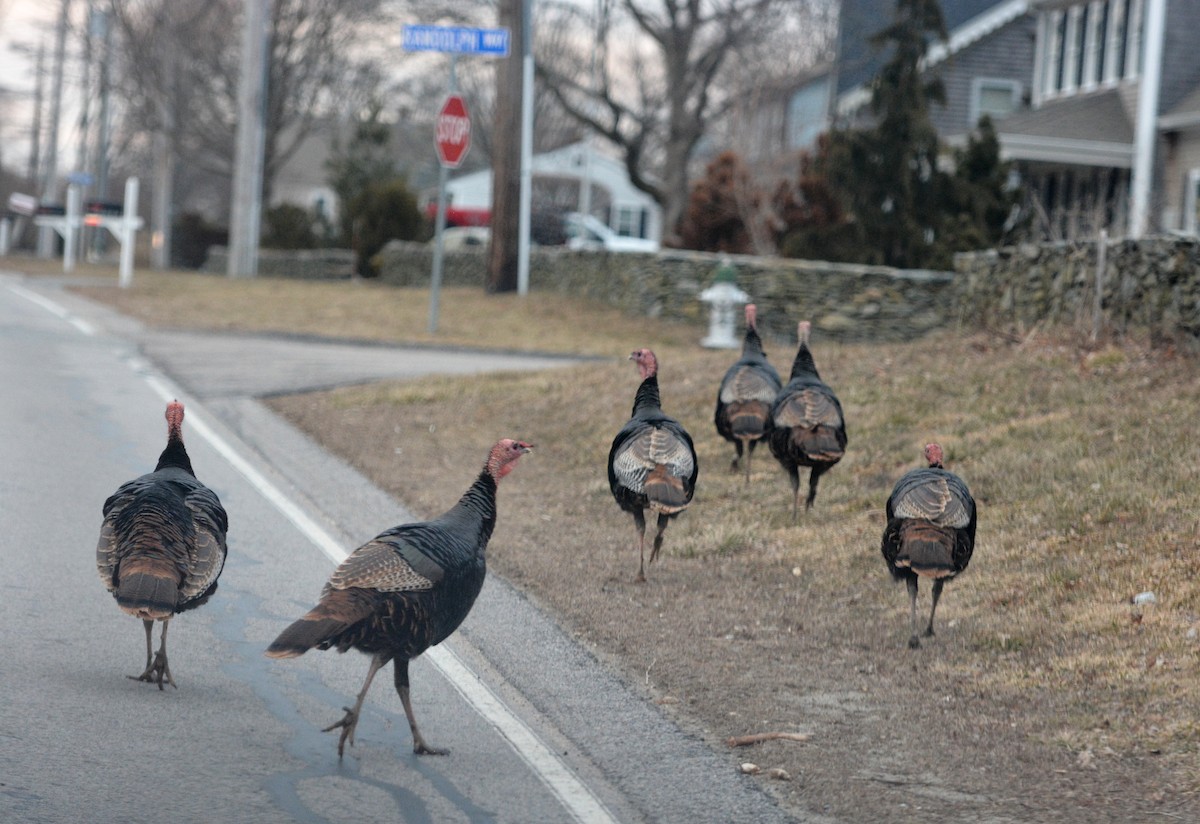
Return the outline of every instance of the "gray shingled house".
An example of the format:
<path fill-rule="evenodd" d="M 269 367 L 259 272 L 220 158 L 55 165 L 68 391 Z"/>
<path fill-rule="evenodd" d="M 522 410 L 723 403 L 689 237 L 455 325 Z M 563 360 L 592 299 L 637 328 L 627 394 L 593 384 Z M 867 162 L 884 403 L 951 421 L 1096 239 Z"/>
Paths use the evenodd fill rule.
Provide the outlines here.
<path fill-rule="evenodd" d="M 931 119 L 947 146 L 962 145 L 980 116 L 988 113 L 996 124 L 1004 156 L 1014 162 L 1033 199 L 1039 218 L 1035 227 L 1053 238 L 1088 237 L 1105 228 L 1113 237 L 1157 231 L 1197 232 L 1200 184 L 1200 0 L 942 0 L 948 41 L 930 45 L 925 69 L 939 73 L 946 90 L 946 106 L 934 106 Z M 802 79 L 784 99 L 775 146 L 784 152 L 812 148 L 816 135 L 833 123 L 852 125 L 869 118 L 870 82 L 886 58 L 872 47 L 869 39 L 893 18 L 896 0 L 842 0 L 837 56 L 828 70 Z M 1147 25 L 1160 3 L 1163 26 Z"/>

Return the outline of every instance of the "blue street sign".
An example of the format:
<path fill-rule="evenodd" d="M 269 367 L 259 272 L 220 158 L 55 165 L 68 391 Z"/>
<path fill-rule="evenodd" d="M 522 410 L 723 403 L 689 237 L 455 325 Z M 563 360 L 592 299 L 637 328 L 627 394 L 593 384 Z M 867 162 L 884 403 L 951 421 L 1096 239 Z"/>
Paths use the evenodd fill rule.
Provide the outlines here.
<path fill-rule="evenodd" d="M 407 51 L 430 51 L 499 56 L 508 56 L 510 33 L 507 28 L 489 29 L 424 25 L 403 25 L 402 30 L 402 48 Z"/>

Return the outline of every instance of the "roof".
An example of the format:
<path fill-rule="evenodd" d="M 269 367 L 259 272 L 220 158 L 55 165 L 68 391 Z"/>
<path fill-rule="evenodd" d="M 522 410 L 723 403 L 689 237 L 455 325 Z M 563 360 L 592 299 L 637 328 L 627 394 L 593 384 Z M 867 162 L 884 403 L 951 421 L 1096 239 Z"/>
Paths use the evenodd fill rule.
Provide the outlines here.
<path fill-rule="evenodd" d="M 868 84 L 887 60 L 887 52 L 874 49 L 870 40 L 894 19 L 896 0 L 843 0 L 839 33 L 839 47 L 837 84 L 838 110 L 844 113 L 855 110 L 869 101 Z M 943 0 L 942 13 L 948 37 L 945 42 L 932 42 L 927 49 L 926 66 L 932 66 L 964 49 L 1028 12 L 1031 0 Z"/>
<path fill-rule="evenodd" d="M 1004 155 L 1008 158 L 1062 163 L 1130 168 L 1133 160 L 1134 126 L 1117 89 L 1109 89 L 1104 91 L 1045 102 L 1040 108 L 1021 111 L 996 121 L 995 126 Z"/>
<path fill-rule="evenodd" d="M 870 42 L 873 36 L 887 26 L 895 17 L 896 0 L 843 0 L 839 28 L 837 94 L 842 94 L 866 83 L 873 78 L 886 60 L 886 54 L 874 48 Z M 1029 0 L 942 0 L 942 15 L 949 38 L 949 54 L 956 52 L 1027 11 Z M 931 48 L 945 48 L 933 43 Z"/>
<path fill-rule="evenodd" d="M 1168 131 L 1200 127 L 1200 84 L 1192 92 L 1187 95 L 1173 108 L 1159 118 L 1159 128 Z"/>

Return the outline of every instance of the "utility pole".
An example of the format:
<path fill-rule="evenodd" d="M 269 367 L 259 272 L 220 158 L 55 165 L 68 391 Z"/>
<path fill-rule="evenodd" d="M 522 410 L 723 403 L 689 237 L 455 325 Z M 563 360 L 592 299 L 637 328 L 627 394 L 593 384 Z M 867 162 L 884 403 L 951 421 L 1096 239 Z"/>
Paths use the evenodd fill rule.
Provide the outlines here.
<path fill-rule="evenodd" d="M 52 92 L 50 130 L 46 150 L 46 161 L 40 183 L 40 199 L 42 203 L 52 203 L 58 199 L 58 176 L 57 165 L 58 133 L 61 111 L 67 27 L 70 8 L 70 0 L 62 0 L 62 5 L 56 35 L 54 76 Z M 53 248 L 54 230 L 48 227 L 42 227 L 38 234 L 37 256 L 44 259 L 52 256 Z"/>
<path fill-rule="evenodd" d="M 245 0 L 245 22 L 239 91 L 239 113 L 231 210 L 230 241 L 227 275 L 232 278 L 251 278 L 256 277 L 262 202 L 263 158 L 265 135 L 267 44 L 266 22 L 269 17 L 271 0 Z"/>
<path fill-rule="evenodd" d="M 518 288 L 520 212 L 520 105 L 523 83 L 523 63 L 517 57 L 524 54 L 522 14 L 524 0 L 499 0 L 498 25 L 509 29 L 513 40 L 509 56 L 497 64 L 497 83 L 493 130 L 493 176 L 490 243 L 487 252 L 486 293 L 514 292 Z"/>
<path fill-rule="evenodd" d="M 31 131 L 31 149 L 29 159 L 27 180 L 33 190 L 40 193 L 39 178 L 39 172 L 41 149 L 42 111 L 44 103 L 45 53 L 45 47 L 44 42 L 39 44 L 37 53 L 33 116 Z"/>
<path fill-rule="evenodd" d="M 1162 69 L 1166 0 L 1147 0 L 1145 12 L 1146 18 L 1144 29 L 1143 67 L 1139 81 L 1132 176 L 1132 204 L 1130 214 L 1129 237 L 1136 240 L 1144 235 L 1150 225 L 1150 196 L 1158 138 L 1157 121 Z"/>

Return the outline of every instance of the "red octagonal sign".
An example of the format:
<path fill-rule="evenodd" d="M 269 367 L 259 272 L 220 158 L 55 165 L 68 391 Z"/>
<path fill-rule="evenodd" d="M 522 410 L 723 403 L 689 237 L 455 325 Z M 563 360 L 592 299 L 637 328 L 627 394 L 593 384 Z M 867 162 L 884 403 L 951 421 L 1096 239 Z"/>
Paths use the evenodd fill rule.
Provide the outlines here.
<path fill-rule="evenodd" d="M 462 97 L 456 94 L 448 96 L 441 108 L 436 119 L 436 147 L 439 160 L 442 165 L 449 168 L 458 168 L 470 147 L 471 124 L 466 106 Z"/>

